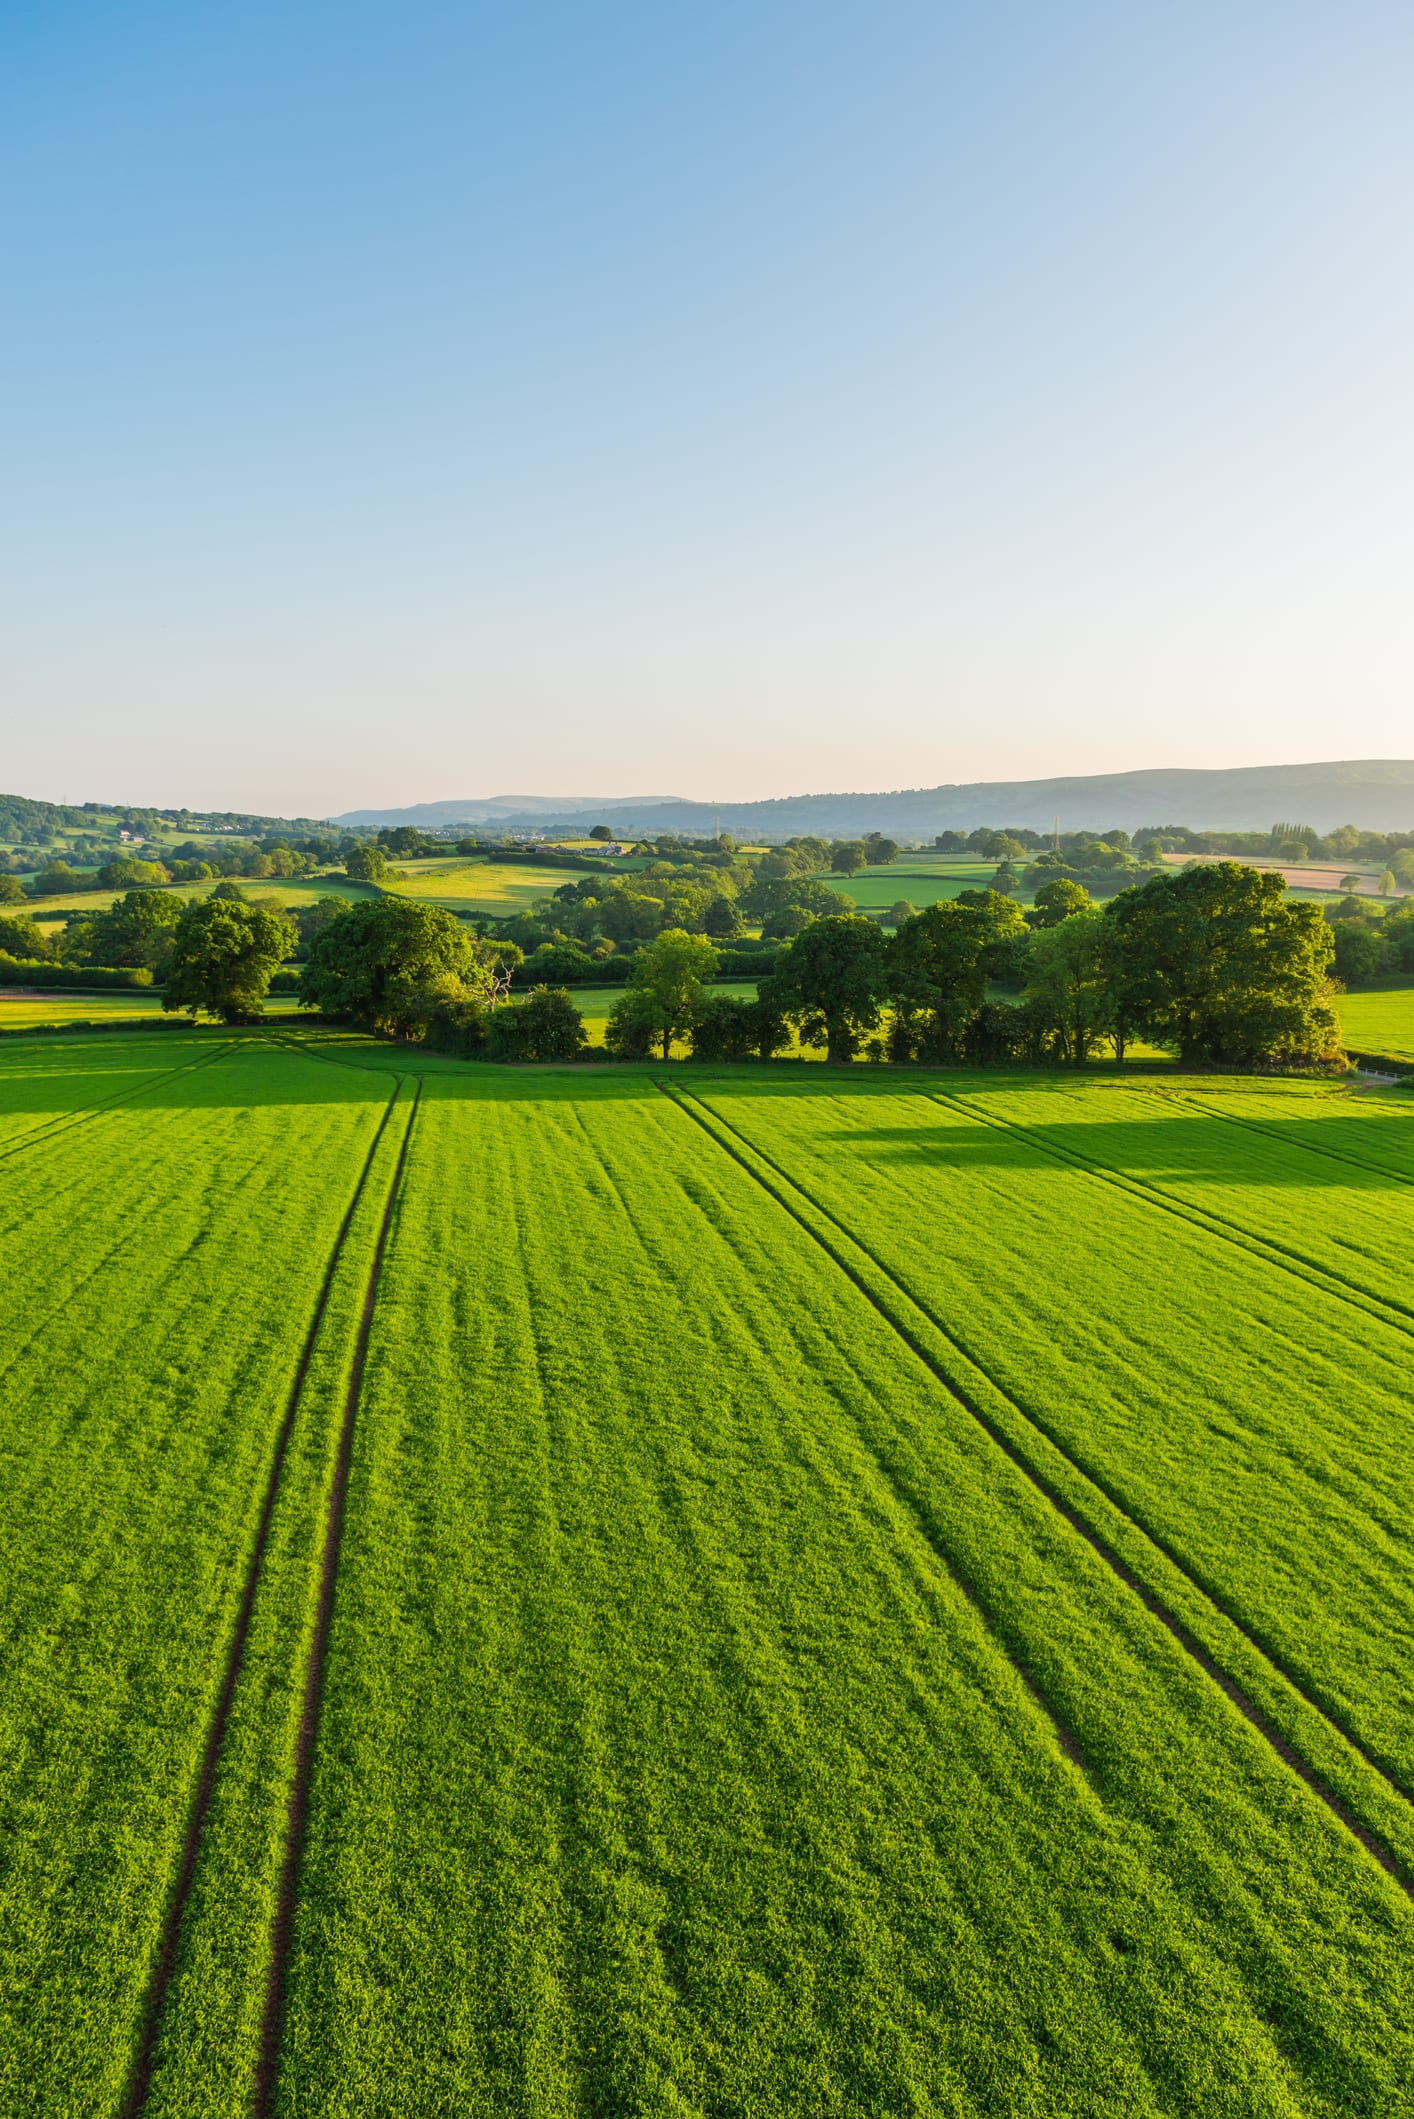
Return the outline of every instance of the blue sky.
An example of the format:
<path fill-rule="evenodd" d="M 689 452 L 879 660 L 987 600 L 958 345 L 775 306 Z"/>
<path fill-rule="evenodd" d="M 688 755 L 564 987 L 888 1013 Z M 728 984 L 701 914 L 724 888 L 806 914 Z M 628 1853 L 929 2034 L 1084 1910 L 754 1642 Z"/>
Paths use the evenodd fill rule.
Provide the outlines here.
<path fill-rule="evenodd" d="M 673 793 L 722 798 L 1076 771 L 1414 753 L 1414 411 L 1413 16 L 1399 6 L 897 4 L 479 5 L 393 0 L 11 0 L 0 12 L 0 606 L 5 786 L 29 793 L 309 811 L 491 792 Z"/>

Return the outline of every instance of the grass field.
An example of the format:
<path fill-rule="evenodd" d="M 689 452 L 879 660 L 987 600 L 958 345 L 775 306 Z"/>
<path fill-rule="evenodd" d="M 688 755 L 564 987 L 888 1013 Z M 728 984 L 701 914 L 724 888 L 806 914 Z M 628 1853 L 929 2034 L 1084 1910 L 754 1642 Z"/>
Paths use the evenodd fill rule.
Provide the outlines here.
<path fill-rule="evenodd" d="M 824 882 L 849 896 L 859 911 L 885 911 L 901 900 L 907 900 L 920 910 L 932 903 L 956 897 L 963 889 L 985 889 L 996 872 L 997 862 L 920 863 L 904 859 L 885 867 L 865 869 L 850 877 L 824 876 Z M 1029 902 L 1029 896 L 1019 893 L 1019 902 Z"/>
<path fill-rule="evenodd" d="M 494 1070 L 315 1030 L 18 1040 L 0 1050 L 0 1151 L 10 1243 L 0 1292 L 1 1750 L 0 2108 L 22 2114 L 787 2114 L 1396 2114 L 1414 2111 L 1414 1717 L 1405 1674 L 1414 1614 L 1406 1380 L 1413 1324 L 1392 1232 L 1414 1179 L 1414 1108 L 1401 1093 L 1183 1078 L 745 1069 Z"/>
<path fill-rule="evenodd" d="M 164 1016 L 160 995 L 147 991 L 28 993 L 11 989 L 0 989 L 0 1031 L 58 1026 L 88 1022 L 97 1023 L 149 1019 L 170 1022 L 172 1018 Z M 292 1013 L 297 1007 L 296 995 L 279 993 L 267 996 L 266 1011 L 273 1014 Z"/>
<path fill-rule="evenodd" d="M 1371 1052 L 1414 1063 L 1414 987 L 1382 991 L 1352 992 L 1341 995 L 1338 1005 L 1346 1041 L 1353 1049 Z"/>

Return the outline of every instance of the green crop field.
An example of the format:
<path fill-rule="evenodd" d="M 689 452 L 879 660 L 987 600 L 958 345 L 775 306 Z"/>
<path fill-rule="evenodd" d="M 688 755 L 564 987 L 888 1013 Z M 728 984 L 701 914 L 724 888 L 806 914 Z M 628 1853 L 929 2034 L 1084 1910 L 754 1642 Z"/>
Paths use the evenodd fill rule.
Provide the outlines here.
<path fill-rule="evenodd" d="M 860 911 L 886 911 L 902 899 L 912 903 L 916 909 L 957 896 L 962 890 L 986 888 L 996 872 L 997 862 L 955 862 L 945 865 L 910 861 L 907 857 L 887 866 L 864 869 L 852 876 L 824 876 L 824 882 L 847 895 Z M 1021 902 L 1030 902 L 1026 894 L 1018 894 Z"/>
<path fill-rule="evenodd" d="M 0 2110 L 28 2115 L 729 2115 L 1388 2115 L 1414 2112 L 1414 1577 L 1407 1383 L 1414 1332 L 1398 1234 L 1414 1182 L 1414 1104 L 1405 1093 L 1178 1075 L 671 1067 L 499 1069 L 278 1022 L 260 1031 L 16 1039 L 1 1046 L 0 1464 Z"/>
<path fill-rule="evenodd" d="M 581 871 L 533 864 L 430 860 L 422 863 L 398 863 L 401 879 L 390 879 L 386 886 L 388 892 L 430 900 L 457 912 L 476 911 L 503 917 L 523 909 L 575 879 Z"/>
<path fill-rule="evenodd" d="M 70 1024 L 145 1020 L 172 1021 L 163 1014 L 160 994 L 148 990 L 88 992 L 69 990 L 51 993 L 0 988 L 0 1031 L 65 1026 Z M 296 994 L 275 993 L 268 996 L 265 1004 L 268 1011 L 277 1014 L 294 1011 L 298 1005 Z"/>
<path fill-rule="evenodd" d="M 1338 1005 L 1345 1038 L 1351 1048 L 1414 1063 L 1414 987 L 1383 991 L 1350 992 L 1341 996 Z"/>

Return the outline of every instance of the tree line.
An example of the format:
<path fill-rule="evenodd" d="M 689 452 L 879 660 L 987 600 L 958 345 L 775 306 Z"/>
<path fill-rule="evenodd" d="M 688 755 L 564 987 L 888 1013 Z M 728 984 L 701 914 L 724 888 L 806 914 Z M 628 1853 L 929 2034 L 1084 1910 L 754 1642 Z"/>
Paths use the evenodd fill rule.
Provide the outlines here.
<path fill-rule="evenodd" d="M 607 1050 L 617 1058 L 668 1057 L 679 1040 L 703 1060 L 770 1059 L 796 1040 L 841 1065 L 860 1057 L 923 1064 L 1030 1062 L 1080 1065 L 1104 1047 L 1121 1060 L 1136 1038 L 1165 1047 L 1189 1065 L 1321 1067 L 1340 1060 L 1340 1031 L 1330 976 L 1332 932 L 1317 906 L 1288 899 L 1280 876 L 1226 863 L 1155 875 L 1101 907 L 1066 877 L 1047 884 L 1029 918 L 1001 893 L 973 890 L 917 913 L 890 936 L 876 922 L 849 912 L 812 920 L 791 939 L 751 1000 L 713 990 L 719 954 L 710 936 L 667 928 L 636 954 L 623 997 L 608 1020 Z M 508 1000 L 492 946 L 438 908 L 394 898 L 352 905 L 316 937 L 301 979 L 302 1001 L 323 1014 L 472 1058 L 572 1058 L 585 1046 L 584 1025 L 566 990 L 540 986 L 523 1002 Z"/>

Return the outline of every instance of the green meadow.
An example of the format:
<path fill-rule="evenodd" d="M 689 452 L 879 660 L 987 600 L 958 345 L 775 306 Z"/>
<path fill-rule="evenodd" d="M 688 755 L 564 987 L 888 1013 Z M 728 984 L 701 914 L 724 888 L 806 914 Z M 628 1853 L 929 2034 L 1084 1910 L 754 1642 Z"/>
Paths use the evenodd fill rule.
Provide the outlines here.
<path fill-rule="evenodd" d="M 1339 1010 L 1346 1041 L 1352 1049 L 1384 1056 L 1414 1064 L 1414 986 L 1392 990 L 1348 992 L 1340 997 Z"/>
<path fill-rule="evenodd" d="M 2 1283 L 0 2108 L 19 2114 L 465 2113 L 1394 2114 L 1414 2110 L 1414 1730 L 1405 1672 L 1414 1611 L 1407 1379 L 1414 1319 L 1389 1232 L 1414 1183 L 1414 1107 L 1401 1092 L 1203 1077 L 691 1065 L 499 1069 L 280 1022 L 256 1031 L 17 1039 L 0 1048 L 0 1162 L 9 1245 Z"/>

